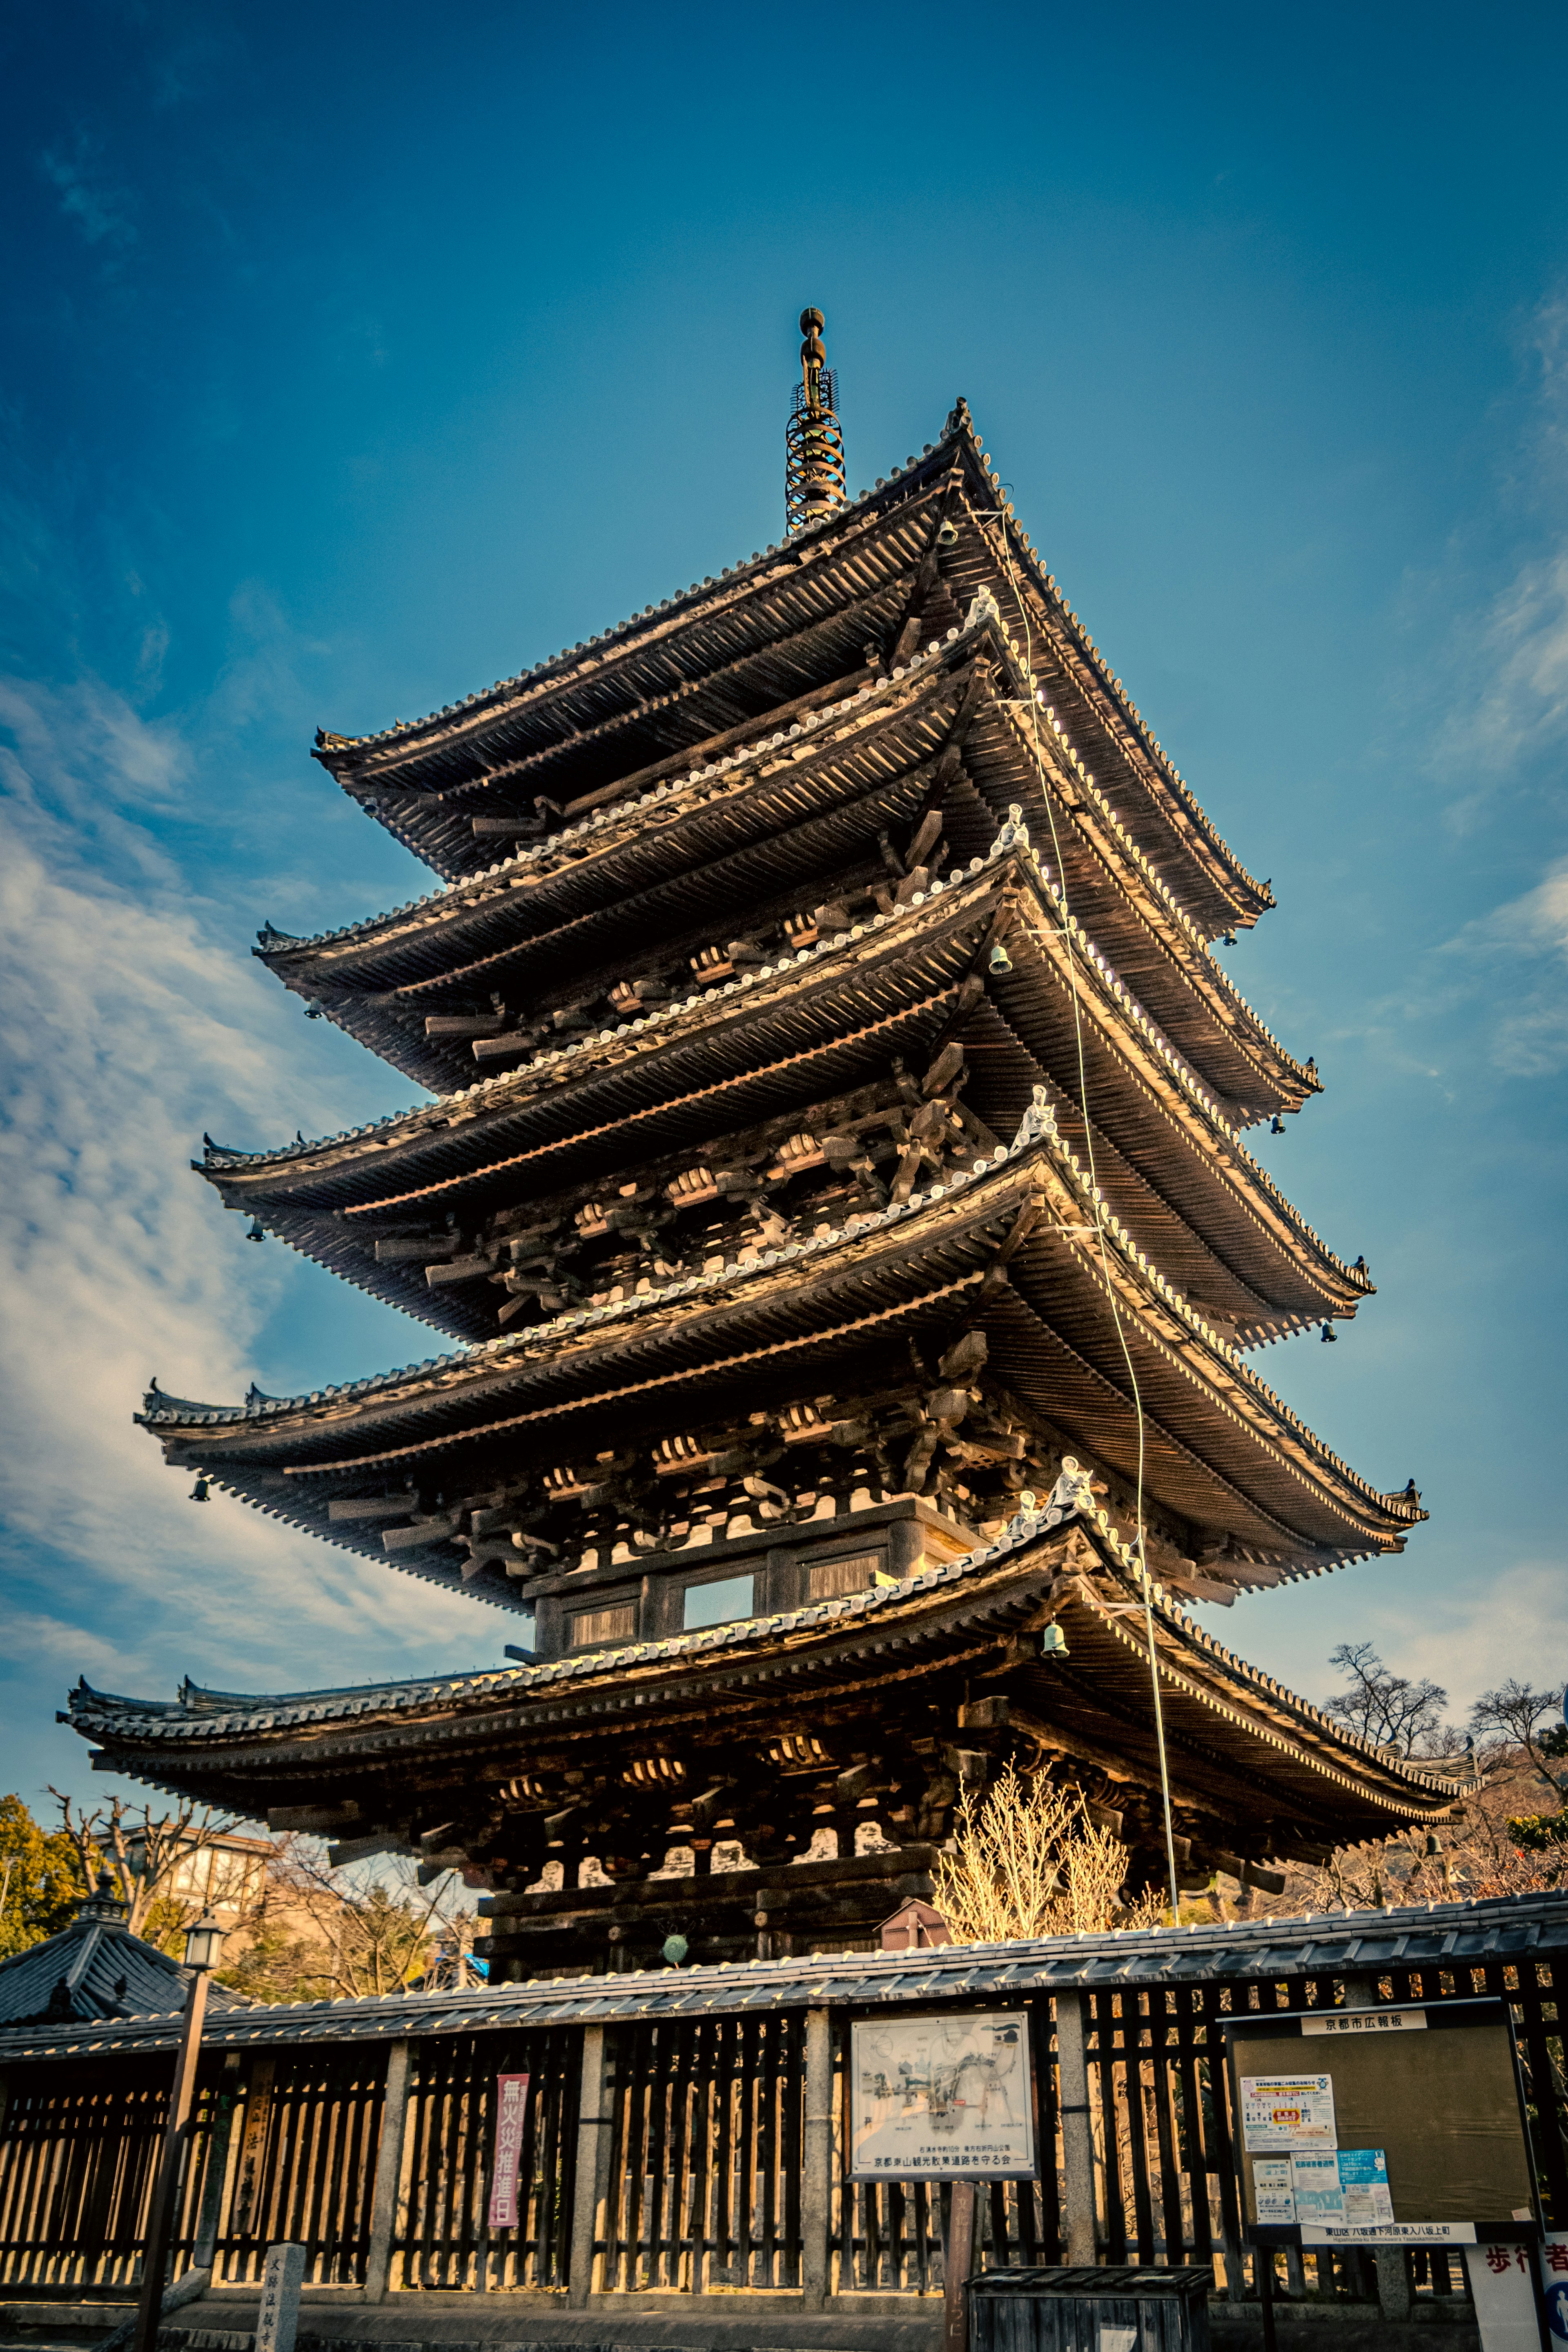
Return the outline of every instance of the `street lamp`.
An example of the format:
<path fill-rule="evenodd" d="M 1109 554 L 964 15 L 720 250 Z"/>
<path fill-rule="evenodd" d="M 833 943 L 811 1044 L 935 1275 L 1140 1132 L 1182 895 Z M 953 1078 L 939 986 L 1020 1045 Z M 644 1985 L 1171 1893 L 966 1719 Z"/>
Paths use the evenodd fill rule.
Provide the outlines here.
<path fill-rule="evenodd" d="M 149 2215 L 143 2259 L 142 2285 L 132 2352 L 155 2352 L 163 2301 L 164 2277 L 185 2143 L 188 2134 L 210 1977 L 219 1957 L 226 1932 L 209 1910 L 186 1931 L 184 1963 L 191 1976 L 159 2168 Z"/>

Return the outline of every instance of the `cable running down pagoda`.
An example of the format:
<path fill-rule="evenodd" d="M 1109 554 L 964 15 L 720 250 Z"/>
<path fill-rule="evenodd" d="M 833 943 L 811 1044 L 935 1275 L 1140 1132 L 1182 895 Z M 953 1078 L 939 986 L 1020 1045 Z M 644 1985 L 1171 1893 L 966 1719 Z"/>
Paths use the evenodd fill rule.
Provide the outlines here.
<path fill-rule="evenodd" d="M 314 939 L 263 929 L 255 952 L 279 982 L 431 1097 L 369 1128 L 255 1153 L 208 1142 L 199 1170 L 227 1208 L 443 1336 L 428 1360 L 306 1396 L 214 1406 L 149 1391 L 142 1418 L 178 1470 L 325 1539 L 510 1612 L 509 1663 L 436 1680 L 258 1696 L 185 1686 L 169 1704 L 76 1689 L 68 1717 L 113 1770 L 332 1842 L 335 1857 L 399 1851 L 485 1885 L 495 1978 L 652 1965 L 673 1933 L 701 1960 L 860 1945 L 929 1875 L 960 1805 L 1009 1762 L 1076 1787 L 1132 1847 L 1135 1879 L 1164 1880 L 1156 1677 L 1182 1883 L 1224 1869 L 1273 1886 L 1279 1863 L 1443 1814 L 1447 1785 L 1364 1744 L 1223 1646 L 1190 1612 L 1399 1549 L 1423 1513 L 1414 1486 L 1384 1493 L 1331 1452 L 1252 1366 L 1265 1344 L 1353 1317 L 1373 1286 L 1310 1227 L 1247 1150 L 1247 1130 L 1299 1113 L 1321 1084 L 1247 1005 L 1211 951 L 1274 903 L 1218 835 L 1022 530 L 962 399 L 934 445 L 851 500 L 820 313 L 809 310 L 786 447 L 786 538 L 628 621 L 411 726 L 316 741 L 327 773 L 440 878 L 421 901 Z"/>

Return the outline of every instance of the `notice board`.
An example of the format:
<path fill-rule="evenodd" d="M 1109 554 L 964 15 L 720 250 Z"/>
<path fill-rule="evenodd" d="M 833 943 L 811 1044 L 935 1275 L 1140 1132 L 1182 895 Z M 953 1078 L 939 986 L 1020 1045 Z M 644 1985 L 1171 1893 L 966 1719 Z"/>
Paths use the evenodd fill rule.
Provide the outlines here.
<path fill-rule="evenodd" d="M 1476 2000 L 1383 2009 L 1317 2011 L 1225 2021 L 1245 2218 L 1254 2243 L 1482 2242 L 1538 2237 L 1540 2211 L 1511 2021 L 1501 2000 Z"/>

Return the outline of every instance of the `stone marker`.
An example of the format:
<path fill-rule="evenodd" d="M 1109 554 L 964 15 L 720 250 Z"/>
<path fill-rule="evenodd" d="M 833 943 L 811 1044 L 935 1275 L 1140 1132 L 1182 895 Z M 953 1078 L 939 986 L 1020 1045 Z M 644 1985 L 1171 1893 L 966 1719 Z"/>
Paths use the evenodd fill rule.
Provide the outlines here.
<path fill-rule="evenodd" d="M 281 2242 L 269 2246 L 266 2257 L 254 2352 L 294 2352 L 306 2251 L 302 2244 Z"/>

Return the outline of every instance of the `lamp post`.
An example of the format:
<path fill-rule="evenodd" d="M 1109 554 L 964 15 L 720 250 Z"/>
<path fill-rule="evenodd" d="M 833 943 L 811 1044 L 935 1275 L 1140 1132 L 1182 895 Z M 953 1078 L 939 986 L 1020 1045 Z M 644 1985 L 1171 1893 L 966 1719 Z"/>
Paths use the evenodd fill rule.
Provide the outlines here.
<path fill-rule="evenodd" d="M 155 2352 L 163 2299 L 165 2268 L 192 2108 L 210 1976 L 217 1962 L 226 1932 L 209 1910 L 186 1932 L 184 1963 L 192 1972 L 159 2168 L 149 2216 L 143 2262 L 143 2278 L 132 2352 Z"/>

